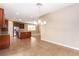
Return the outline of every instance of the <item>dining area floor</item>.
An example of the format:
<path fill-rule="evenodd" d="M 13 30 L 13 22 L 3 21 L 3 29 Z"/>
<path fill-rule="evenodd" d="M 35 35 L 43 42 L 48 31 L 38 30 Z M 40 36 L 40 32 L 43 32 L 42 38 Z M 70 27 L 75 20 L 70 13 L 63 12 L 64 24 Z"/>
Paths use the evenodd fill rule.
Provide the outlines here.
<path fill-rule="evenodd" d="M 65 47 L 51 43 L 41 40 L 40 37 L 36 36 L 38 37 L 33 37 L 25 39 L 12 38 L 11 40 L 13 40 L 10 45 L 10 47 L 2 50 L 0 50 L 0 56 L 79 56 L 79 51 Z"/>

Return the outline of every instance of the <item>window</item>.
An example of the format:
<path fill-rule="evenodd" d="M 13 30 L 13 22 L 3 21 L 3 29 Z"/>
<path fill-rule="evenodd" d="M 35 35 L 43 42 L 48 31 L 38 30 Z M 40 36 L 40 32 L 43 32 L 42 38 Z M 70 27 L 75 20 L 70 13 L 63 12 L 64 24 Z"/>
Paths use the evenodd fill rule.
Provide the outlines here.
<path fill-rule="evenodd" d="M 28 25 L 28 31 L 32 31 L 36 30 L 36 26 L 34 25 Z"/>

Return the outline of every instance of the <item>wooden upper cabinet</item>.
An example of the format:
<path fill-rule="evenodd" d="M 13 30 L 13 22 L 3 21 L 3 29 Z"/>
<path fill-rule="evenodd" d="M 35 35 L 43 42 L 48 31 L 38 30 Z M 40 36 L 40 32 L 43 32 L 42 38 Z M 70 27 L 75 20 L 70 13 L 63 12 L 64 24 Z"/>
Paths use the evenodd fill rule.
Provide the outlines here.
<path fill-rule="evenodd" d="M 19 24 L 20 29 L 24 29 L 24 24 L 22 23 Z"/>
<path fill-rule="evenodd" d="M 24 23 L 18 22 L 14 22 L 14 26 L 16 26 L 20 28 L 20 29 L 24 29 Z"/>
<path fill-rule="evenodd" d="M 3 27 L 5 23 L 4 14 L 4 9 L 0 8 L 0 27 Z"/>
<path fill-rule="evenodd" d="M 2 32 L 7 31 L 8 31 L 8 20 L 5 20 L 5 23 L 4 27 L 1 28 L 1 30 Z M 6 27 L 5 28 L 5 26 L 6 26 Z"/>

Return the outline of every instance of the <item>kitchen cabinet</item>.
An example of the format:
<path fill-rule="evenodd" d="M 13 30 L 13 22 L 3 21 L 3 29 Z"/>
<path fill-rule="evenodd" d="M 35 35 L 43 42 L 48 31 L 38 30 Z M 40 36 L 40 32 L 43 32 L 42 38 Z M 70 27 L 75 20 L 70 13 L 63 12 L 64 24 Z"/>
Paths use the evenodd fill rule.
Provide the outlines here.
<path fill-rule="evenodd" d="M 0 8 L 0 50 L 5 48 L 9 48 L 10 44 L 10 35 L 8 33 L 8 22 L 9 21 L 5 20 L 4 13 L 4 9 Z"/>
<path fill-rule="evenodd" d="M 24 23 L 18 22 L 14 22 L 14 26 L 21 28 L 19 29 L 24 29 Z"/>
<path fill-rule="evenodd" d="M 0 8 L 0 28 L 2 28 L 5 24 L 4 13 L 4 9 Z"/>
<path fill-rule="evenodd" d="M 7 27 L 2 27 L 1 30 L 3 32 L 7 32 L 8 30 L 8 20 L 5 20 L 5 26 Z"/>
<path fill-rule="evenodd" d="M 5 34 L 1 34 L 0 37 L 0 51 L 2 49 L 9 48 L 10 44 L 10 35 Z"/>

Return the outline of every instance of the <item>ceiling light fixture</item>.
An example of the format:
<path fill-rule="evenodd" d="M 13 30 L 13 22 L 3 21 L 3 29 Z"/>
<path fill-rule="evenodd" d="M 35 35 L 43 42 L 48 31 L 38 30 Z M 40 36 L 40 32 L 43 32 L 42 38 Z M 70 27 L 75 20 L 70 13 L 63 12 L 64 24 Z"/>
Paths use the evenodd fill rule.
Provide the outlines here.
<path fill-rule="evenodd" d="M 16 15 L 19 15 L 19 12 L 16 12 Z"/>
<path fill-rule="evenodd" d="M 37 21 L 34 21 L 34 24 L 38 25 L 42 25 L 46 24 L 46 21 L 44 19 L 43 22 L 40 18 L 40 7 L 44 4 L 38 3 L 36 4 L 38 8 L 38 16 Z"/>
<path fill-rule="evenodd" d="M 19 19 L 19 21 L 22 21 L 22 19 Z"/>

